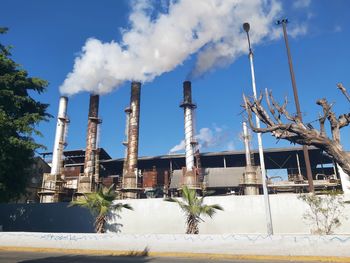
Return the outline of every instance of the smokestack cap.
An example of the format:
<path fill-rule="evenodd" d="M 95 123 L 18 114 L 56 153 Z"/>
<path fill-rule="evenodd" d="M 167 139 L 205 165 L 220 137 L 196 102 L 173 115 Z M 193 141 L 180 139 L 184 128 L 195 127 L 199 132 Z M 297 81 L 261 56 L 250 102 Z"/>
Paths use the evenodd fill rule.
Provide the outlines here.
<path fill-rule="evenodd" d="M 185 103 L 192 103 L 192 97 L 191 86 L 191 82 L 189 81 L 184 81 L 183 84 L 184 100 Z"/>
<path fill-rule="evenodd" d="M 191 81 L 184 81 L 183 84 L 183 95 L 184 99 L 180 106 L 181 107 L 185 107 L 196 108 L 196 105 L 192 103 L 192 98 L 191 85 Z"/>

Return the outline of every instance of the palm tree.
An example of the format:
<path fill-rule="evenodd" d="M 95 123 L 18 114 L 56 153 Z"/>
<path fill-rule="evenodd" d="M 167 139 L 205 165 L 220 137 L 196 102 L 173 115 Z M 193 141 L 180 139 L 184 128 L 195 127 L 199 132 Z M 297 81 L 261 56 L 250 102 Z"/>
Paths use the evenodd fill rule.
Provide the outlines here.
<path fill-rule="evenodd" d="M 89 209 L 91 213 L 95 218 L 94 226 L 97 233 L 105 233 L 105 225 L 107 218 L 108 212 L 113 210 L 119 213 L 123 208 L 133 210 L 131 206 L 127 204 L 117 203 L 112 203 L 116 198 L 116 194 L 113 188 L 114 185 L 112 185 L 108 188 L 101 188 L 96 192 L 85 194 L 84 193 L 84 197 L 78 199 L 71 202 L 69 206 L 80 206 Z"/>
<path fill-rule="evenodd" d="M 200 216 L 202 215 L 209 216 L 211 219 L 216 212 L 216 210 L 224 210 L 221 206 L 216 204 L 212 205 L 204 205 L 203 203 L 205 195 L 198 197 L 195 189 L 189 189 L 186 185 L 182 189 L 182 201 L 178 199 L 170 198 L 165 199 L 165 201 L 176 202 L 180 207 L 186 216 L 186 221 L 187 227 L 186 234 L 198 234 L 199 232 L 198 225 L 200 221 L 204 221 Z"/>

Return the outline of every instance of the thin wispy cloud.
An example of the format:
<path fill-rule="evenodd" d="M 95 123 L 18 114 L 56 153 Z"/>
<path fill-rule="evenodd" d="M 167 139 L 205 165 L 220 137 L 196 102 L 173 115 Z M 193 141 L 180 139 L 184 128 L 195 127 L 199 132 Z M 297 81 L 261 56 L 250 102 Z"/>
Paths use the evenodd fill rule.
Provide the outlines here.
<path fill-rule="evenodd" d="M 301 25 L 297 25 L 291 28 L 288 32 L 290 36 L 295 38 L 295 37 L 299 36 L 306 35 L 306 34 L 308 31 L 308 26 L 305 24 Z"/>
<path fill-rule="evenodd" d="M 294 1 L 293 2 L 293 7 L 297 9 L 300 8 L 305 8 L 310 6 L 311 2 L 311 0 L 296 0 Z"/>
<path fill-rule="evenodd" d="M 219 147 L 222 150 L 234 150 L 235 146 L 233 140 L 231 139 L 232 135 L 225 127 L 220 127 L 214 126 L 213 128 L 209 128 L 205 127 L 200 129 L 198 134 L 195 137 L 197 141 L 200 150 L 206 150 Z M 185 148 L 185 140 L 182 140 L 180 143 L 171 148 L 169 152 L 170 154 L 178 152 L 184 152 Z"/>
<path fill-rule="evenodd" d="M 309 27 L 307 23 L 303 24 L 294 23 L 290 23 L 289 25 L 288 23 L 288 36 L 293 37 L 291 38 L 296 38 L 300 36 L 306 35 L 308 32 Z M 277 39 L 283 36 L 283 31 L 281 30 L 279 30 L 274 32 L 274 36 L 271 38 L 276 39 Z"/>

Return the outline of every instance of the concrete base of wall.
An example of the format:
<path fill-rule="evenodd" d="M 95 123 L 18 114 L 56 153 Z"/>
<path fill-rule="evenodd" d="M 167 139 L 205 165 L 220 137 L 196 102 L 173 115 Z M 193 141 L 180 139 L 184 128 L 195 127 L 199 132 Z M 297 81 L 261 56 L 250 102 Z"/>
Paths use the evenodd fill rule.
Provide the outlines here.
<path fill-rule="evenodd" d="M 179 235 L 157 234 L 141 235 L 111 234 L 84 234 L 62 233 L 40 233 L 18 232 L 4 232 L 0 234 L 0 247 L 25 248 L 61 249 L 72 250 L 76 249 L 81 250 L 107 251 L 130 252 L 143 251 L 163 253 L 197 253 L 231 255 L 261 255 L 284 256 L 317 256 L 350 257 L 350 235 L 319 236 L 305 235 L 276 235 L 272 236 L 260 235 Z"/>

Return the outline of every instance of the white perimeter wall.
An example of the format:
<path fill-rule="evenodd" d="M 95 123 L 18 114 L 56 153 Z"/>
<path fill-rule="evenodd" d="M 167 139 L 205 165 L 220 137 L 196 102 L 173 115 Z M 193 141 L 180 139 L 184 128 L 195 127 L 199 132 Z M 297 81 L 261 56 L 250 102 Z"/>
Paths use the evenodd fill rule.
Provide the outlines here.
<path fill-rule="evenodd" d="M 112 232 L 118 232 L 126 234 L 181 234 L 185 233 L 185 219 L 182 212 L 176 203 L 167 202 L 162 199 L 140 199 L 138 200 L 122 200 L 123 203 L 128 203 L 133 207 L 134 211 L 124 210 L 120 213 L 121 219 L 114 216 L 110 217 L 108 230 Z M 202 218 L 206 221 L 200 224 L 200 234 L 221 234 L 266 233 L 266 224 L 264 203 L 262 194 L 259 196 L 228 196 L 206 197 L 204 203 L 211 204 L 220 204 L 224 209 L 224 211 L 219 211 L 214 215 L 213 219 L 207 218 Z M 300 196 L 296 194 L 280 194 L 278 195 L 270 195 L 270 200 L 274 233 L 279 234 L 293 233 L 298 234 L 305 234 L 310 233 L 310 227 L 302 218 L 303 213 L 307 210 L 307 205 L 296 197 Z M 343 222 L 342 226 L 335 231 L 335 234 L 350 234 L 350 204 L 345 205 L 344 212 L 349 219 Z"/>

